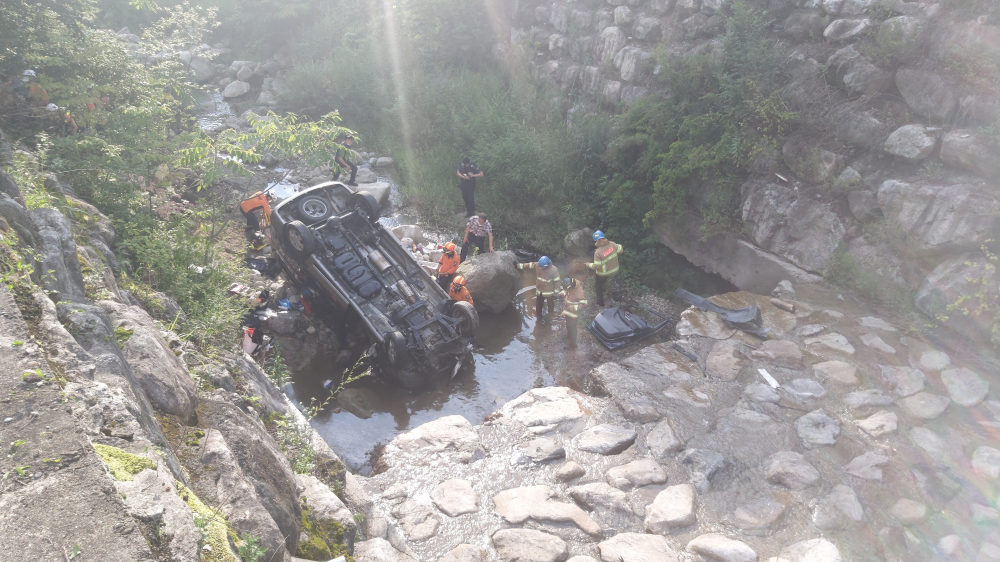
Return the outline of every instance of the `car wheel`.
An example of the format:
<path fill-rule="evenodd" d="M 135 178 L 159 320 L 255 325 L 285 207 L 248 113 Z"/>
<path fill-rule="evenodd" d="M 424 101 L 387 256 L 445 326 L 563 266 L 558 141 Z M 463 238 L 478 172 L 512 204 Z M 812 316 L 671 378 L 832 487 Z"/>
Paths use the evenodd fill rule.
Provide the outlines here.
<path fill-rule="evenodd" d="M 299 201 L 297 205 L 299 213 L 305 223 L 312 224 L 330 217 L 333 213 L 333 208 L 329 201 L 324 197 L 312 195 L 304 197 Z"/>
<path fill-rule="evenodd" d="M 409 360 L 409 354 L 406 339 L 402 333 L 398 331 L 394 331 L 386 335 L 385 341 L 387 358 L 390 364 L 394 368 L 400 368 L 406 365 Z"/>
<path fill-rule="evenodd" d="M 464 301 L 457 301 L 451 304 L 449 312 L 449 316 L 455 319 L 459 320 L 458 328 L 461 335 L 472 336 L 479 327 L 479 316 L 472 304 Z"/>
<path fill-rule="evenodd" d="M 285 234 L 290 253 L 298 259 L 304 258 L 311 254 L 316 248 L 316 240 L 312 232 L 306 225 L 299 221 L 292 221 L 285 226 Z"/>
<path fill-rule="evenodd" d="M 350 206 L 356 210 L 361 212 L 366 215 L 369 221 L 373 224 L 379 220 L 380 216 L 380 210 L 378 202 L 371 194 L 364 192 L 357 192 L 351 196 L 350 202 Z"/>

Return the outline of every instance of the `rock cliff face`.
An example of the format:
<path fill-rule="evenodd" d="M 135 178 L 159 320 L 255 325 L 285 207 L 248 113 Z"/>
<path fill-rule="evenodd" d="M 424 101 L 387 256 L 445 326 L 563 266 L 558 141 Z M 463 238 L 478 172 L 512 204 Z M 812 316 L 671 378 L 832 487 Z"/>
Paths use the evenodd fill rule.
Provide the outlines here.
<path fill-rule="evenodd" d="M 957 253 L 972 252 L 965 260 L 980 260 L 982 243 L 1000 236 L 1000 207 L 997 203 L 1000 145 L 984 131 L 1000 120 L 1000 65 L 1000 29 L 990 17 L 963 11 L 957 3 L 873 2 L 858 0 L 750 0 L 776 23 L 771 29 L 784 62 L 782 96 L 788 108 L 800 113 L 801 124 L 778 153 L 759 165 L 760 177 L 748 177 L 742 189 L 743 232 L 703 238 L 698 217 L 663 218 L 653 227 L 662 242 L 697 265 L 722 276 L 742 289 L 764 293 L 784 278 L 798 281 L 839 273 L 846 259 L 833 259 L 839 251 L 877 283 L 895 283 L 918 295 L 916 307 L 935 318 L 960 299 L 953 287 L 975 280 L 992 287 L 982 299 L 998 299 L 996 273 L 954 264 Z M 571 2 L 528 0 L 519 3 L 508 47 L 526 51 L 538 75 L 583 104 L 599 104 L 609 112 L 648 96 L 669 97 L 669 85 L 658 81 L 652 53 L 659 50 L 676 59 L 715 51 L 724 29 L 725 2 L 708 0 L 596 0 Z M 966 336 L 982 340 L 993 321 L 992 311 L 971 322 L 951 318 L 948 324 Z"/>

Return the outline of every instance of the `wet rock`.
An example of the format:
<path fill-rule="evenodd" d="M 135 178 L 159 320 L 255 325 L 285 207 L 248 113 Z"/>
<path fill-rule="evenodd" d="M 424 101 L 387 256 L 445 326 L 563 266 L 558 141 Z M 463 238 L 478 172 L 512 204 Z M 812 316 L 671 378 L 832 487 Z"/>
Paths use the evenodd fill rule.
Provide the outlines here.
<path fill-rule="evenodd" d="M 973 468 L 980 476 L 996 480 L 1000 477 L 1000 450 L 986 446 L 979 446 L 973 453 L 971 462 Z"/>
<path fill-rule="evenodd" d="M 927 133 L 925 125 L 912 124 L 901 127 L 889 135 L 884 145 L 884 152 L 912 161 L 922 161 L 932 154 L 937 144 L 937 139 Z"/>
<path fill-rule="evenodd" d="M 898 330 L 893 326 L 880 318 L 872 317 L 863 317 L 858 321 L 862 326 L 888 332 L 897 332 Z"/>
<path fill-rule="evenodd" d="M 879 336 L 872 334 L 863 334 L 860 339 L 867 346 L 887 354 L 892 355 L 896 353 L 896 349 L 885 343 Z"/>
<path fill-rule="evenodd" d="M 586 470 L 579 464 L 573 461 L 568 461 L 556 472 L 556 478 L 560 481 L 567 482 L 574 479 L 582 477 L 586 474 Z"/>
<path fill-rule="evenodd" d="M 487 551 L 482 547 L 469 544 L 461 544 L 444 555 L 438 562 L 486 562 Z"/>
<path fill-rule="evenodd" d="M 356 183 L 363 184 L 369 184 L 378 182 L 378 177 L 376 173 L 369 168 L 359 168 L 355 179 Z"/>
<path fill-rule="evenodd" d="M 791 341 L 785 340 L 768 340 L 763 343 L 759 349 L 752 351 L 752 356 L 757 359 L 764 360 L 772 362 L 775 366 L 793 369 L 799 369 L 803 368 L 803 355 L 797 344 Z"/>
<path fill-rule="evenodd" d="M 477 503 L 478 497 L 469 480 L 451 479 L 440 483 L 430 494 L 433 502 L 442 512 L 451 517 L 455 517 L 467 513 L 472 513 L 478 510 Z"/>
<path fill-rule="evenodd" d="M 813 370 L 815 375 L 822 379 L 836 382 L 843 385 L 852 386 L 859 384 L 856 367 L 842 361 L 832 360 L 813 365 Z"/>
<path fill-rule="evenodd" d="M 774 528 L 785 512 L 786 505 L 768 497 L 762 497 L 738 508 L 727 517 L 727 522 L 740 529 L 746 534 L 766 534 L 770 529 Z"/>
<path fill-rule="evenodd" d="M 1000 519 L 1000 511 L 997 510 L 991 507 L 985 506 L 978 504 L 972 504 L 971 509 L 973 522 L 978 523 L 986 523 Z"/>
<path fill-rule="evenodd" d="M 464 417 L 457 415 L 441 417 L 437 420 L 419 426 L 394 438 L 386 447 L 378 464 L 385 467 L 413 465 L 418 466 L 435 465 L 445 465 L 456 462 L 461 463 L 469 463 L 480 458 L 484 455 L 475 429 Z"/>
<path fill-rule="evenodd" d="M 946 352 L 935 350 L 923 352 L 919 359 L 919 368 L 934 371 L 940 371 L 951 365 L 951 360 Z"/>
<path fill-rule="evenodd" d="M 945 447 L 943 442 L 939 436 L 931 430 L 925 427 L 919 426 L 910 430 L 909 434 L 911 440 L 914 444 L 927 452 L 932 458 L 941 458 L 945 453 Z"/>
<path fill-rule="evenodd" d="M 574 439 L 574 445 L 580 450 L 603 455 L 612 455 L 620 453 L 632 445 L 635 441 L 637 435 L 634 430 L 610 424 L 603 424 L 590 428 Z"/>
<path fill-rule="evenodd" d="M 574 556 L 565 562 L 598 562 L 594 558 L 587 556 Z"/>
<path fill-rule="evenodd" d="M 757 553 L 743 542 L 729 538 L 721 534 L 711 533 L 697 537 L 689 542 L 686 547 L 688 551 L 698 554 L 708 560 L 716 562 L 756 562 L 758 558 Z"/>
<path fill-rule="evenodd" d="M 798 399 L 806 399 L 819 398 L 825 395 L 826 391 L 820 383 L 810 379 L 795 379 L 781 387 L 787 392 Z"/>
<path fill-rule="evenodd" d="M 336 523 L 344 530 L 345 534 L 349 536 L 354 534 L 356 529 L 356 523 L 351 512 L 339 497 L 325 484 L 316 477 L 306 474 L 298 474 L 295 479 L 299 492 L 299 496 L 310 508 L 310 514 L 313 519 L 321 524 Z"/>
<path fill-rule="evenodd" d="M 355 544 L 354 558 L 356 562 L 402 562 L 400 558 L 400 553 L 386 540 L 382 538 L 373 538 L 373 539 L 361 542 Z"/>
<path fill-rule="evenodd" d="M 511 464 L 526 464 L 530 462 L 541 463 L 566 457 L 565 449 L 557 442 L 550 438 L 540 437 L 532 440 L 519 446 L 512 457 Z"/>
<path fill-rule="evenodd" d="M 669 487 L 659 493 L 651 504 L 646 507 L 645 530 L 650 533 L 666 534 L 673 528 L 684 527 L 692 525 L 696 522 L 695 503 L 696 494 L 694 486 L 687 484 L 683 484 Z"/>
<path fill-rule="evenodd" d="M 879 467 L 888 463 L 890 459 L 885 454 L 875 451 L 870 451 L 856 457 L 849 462 L 845 467 L 845 471 L 849 474 L 856 477 L 868 480 L 874 480 L 881 481 L 883 473 Z"/>
<path fill-rule="evenodd" d="M 904 67 L 896 72 L 896 85 L 905 102 L 917 113 L 937 123 L 943 123 L 949 121 L 957 108 L 958 102 L 952 87 L 953 82 L 945 77 L 926 71 Z"/>
<path fill-rule="evenodd" d="M 677 562 L 677 557 L 666 538 L 662 536 L 637 533 L 619 533 L 613 537 L 600 543 L 599 546 L 602 562 L 640 561 L 645 562 Z"/>
<path fill-rule="evenodd" d="M 680 460 L 688 467 L 691 482 L 700 493 L 707 493 L 711 488 L 710 479 L 725 466 L 725 459 L 722 454 L 715 451 L 704 449 L 687 449 Z"/>
<path fill-rule="evenodd" d="M 950 403 L 950 399 L 926 392 L 921 392 L 903 399 L 899 401 L 900 407 L 908 414 L 916 418 L 929 420 L 939 417 L 947 408 Z"/>
<path fill-rule="evenodd" d="M 645 440 L 650 452 L 654 458 L 665 461 L 674 453 L 678 452 L 684 445 L 676 435 L 668 420 L 662 420 L 653 427 L 646 436 Z"/>
<path fill-rule="evenodd" d="M 467 288 L 473 296 L 477 308 L 499 314 L 509 306 L 519 288 L 519 277 L 515 265 L 517 261 L 513 252 L 509 251 L 499 251 L 479 254 L 469 259 L 461 264 L 457 273 L 464 276 L 467 282 Z"/>
<path fill-rule="evenodd" d="M 340 391 L 336 395 L 336 402 L 340 407 L 361 419 L 370 419 L 373 415 L 373 408 L 368 399 L 366 389 L 356 389 L 348 388 Z"/>
<path fill-rule="evenodd" d="M 928 510 L 925 504 L 905 498 L 901 498 L 890 508 L 890 512 L 902 525 L 912 525 L 920 522 L 926 517 Z"/>
<path fill-rule="evenodd" d="M 656 403 L 648 396 L 644 395 L 639 396 L 621 397 L 615 397 L 615 402 L 621 409 L 626 420 L 642 424 L 654 422 L 662 418 L 662 415 L 657 407 Z"/>
<path fill-rule="evenodd" d="M 564 387 L 551 387 L 543 389 L 535 389 L 504 405 L 502 411 L 509 412 L 512 419 L 530 428 L 537 428 L 545 431 L 583 419 L 584 413 L 574 392 Z"/>
<path fill-rule="evenodd" d="M 603 510 L 629 514 L 631 513 L 626 493 L 607 484 L 600 482 L 571 487 L 567 491 L 573 499 L 591 511 L 598 510 Z"/>
<path fill-rule="evenodd" d="M 853 523 L 862 521 L 864 514 L 863 509 L 853 489 L 844 485 L 838 485 L 826 496 L 821 499 L 814 510 L 812 518 L 813 524 L 822 530 L 829 531 L 836 531 L 845 529 Z"/>
<path fill-rule="evenodd" d="M 968 130 L 955 130 L 946 134 L 942 140 L 942 145 L 940 157 L 942 162 L 951 166 L 969 171 L 985 178 L 994 178 L 1000 175 L 1000 165 L 997 158 L 997 151 L 991 147 L 990 141 L 974 131 Z"/>
<path fill-rule="evenodd" d="M 778 557 L 769 559 L 768 562 L 841 562 L 842 558 L 836 546 L 828 540 L 820 538 L 803 541 L 782 548 Z"/>
<path fill-rule="evenodd" d="M 249 93 L 251 88 L 249 83 L 237 80 L 231 83 L 223 89 L 222 96 L 227 99 L 240 97 Z"/>
<path fill-rule="evenodd" d="M 831 332 L 813 338 L 809 338 L 803 341 L 809 350 L 822 356 L 826 353 L 833 352 L 849 355 L 854 355 L 855 349 L 850 343 L 846 337 L 838 333 Z"/>
<path fill-rule="evenodd" d="M 767 403 L 776 403 L 780 400 L 780 396 L 777 391 L 768 384 L 760 383 L 753 383 L 755 384 L 748 385 L 744 391 L 743 395 L 753 401 Z"/>
<path fill-rule="evenodd" d="M 767 459 L 766 479 L 773 484 L 779 485 L 794 490 L 800 490 L 815 485 L 819 480 L 819 472 L 799 453 L 788 451 L 776 453 Z"/>
<path fill-rule="evenodd" d="M 716 379 L 724 381 L 731 381 L 736 379 L 742 367 L 743 362 L 742 358 L 737 352 L 738 343 L 731 340 L 716 341 L 706 360 L 706 371 L 708 375 Z"/>
<path fill-rule="evenodd" d="M 828 445 L 833 445 L 840 434 L 840 425 L 838 421 L 831 417 L 824 410 L 816 410 L 797 419 L 795 423 L 796 432 L 807 446 Z"/>
<path fill-rule="evenodd" d="M 399 522 L 400 526 L 408 539 L 413 542 L 420 542 L 428 539 L 436 534 L 441 521 L 430 506 L 413 500 L 407 500 L 392 509 L 391 513 Z"/>
<path fill-rule="evenodd" d="M 948 369 L 941 371 L 941 380 L 945 385 L 952 400 L 959 405 L 967 407 L 976 406 L 985 399 L 989 389 L 989 383 L 976 373 L 966 368 L 959 368 L 955 369 Z"/>
<path fill-rule="evenodd" d="M 561 562 L 569 556 L 566 543 L 558 537 L 538 531 L 526 529 L 504 529 L 494 533 L 491 539 L 500 559 L 509 562 Z"/>
<path fill-rule="evenodd" d="M 555 492 L 547 486 L 531 486 L 506 490 L 496 495 L 493 499 L 495 506 L 496 512 L 508 522 L 514 524 L 521 524 L 530 519 L 537 521 L 566 522 L 571 522 L 584 531 L 592 535 L 600 535 L 601 527 L 585 512 L 575 505 L 561 502 L 554 500 Z"/>
<path fill-rule="evenodd" d="M 623 490 L 655 484 L 664 484 L 667 480 L 667 474 L 658 463 L 652 459 L 640 459 L 626 464 L 612 468 L 606 472 L 606 476 L 608 483 L 615 487 Z"/>
<path fill-rule="evenodd" d="M 898 419 L 895 413 L 882 410 L 865 419 L 861 420 L 857 422 L 858 427 L 875 438 L 891 433 L 895 433 L 897 429 Z"/>
<path fill-rule="evenodd" d="M 397 483 L 384 490 L 380 495 L 381 498 L 394 503 L 399 503 L 408 498 L 409 494 L 405 486 L 401 483 Z M 398 500 L 400 501 L 393 501 Z"/>
<path fill-rule="evenodd" d="M 879 365 L 881 378 L 885 385 L 894 390 L 897 395 L 904 397 L 911 396 L 924 389 L 925 377 L 921 371 L 908 367 L 903 367 L 888 365 Z"/>

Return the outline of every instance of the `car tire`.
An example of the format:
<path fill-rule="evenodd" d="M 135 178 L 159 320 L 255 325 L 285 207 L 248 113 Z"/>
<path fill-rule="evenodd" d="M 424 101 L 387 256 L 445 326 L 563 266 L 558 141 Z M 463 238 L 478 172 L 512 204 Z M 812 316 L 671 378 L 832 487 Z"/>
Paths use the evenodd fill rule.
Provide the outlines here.
<path fill-rule="evenodd" d="M 312 224 L 328 218 L 333 215 L 334 210 L 332 205 L 327 198 L 315 195 L 310 195 L 301 198 L 297 204 L 297 208 L 302 221 L 307 224 Z"/>
<path fill-rule="evenodd" d="M 364 192 L 356 192 L 351 197 L 349 203 L 352 208 L 358 211 L 362 211 L 367 217 L 372 224 L 376 223 L 380 217 L 380 208 L 377 200 L 371 194 Z"/>
<path fill-rule="evenodd" d="M 312 231 L 304 224 L 300 221 L 292 221 L 285 226 L 285 236 L 287 245 L 290 253 L 297 259 L 303 259 L 315 251 L 317 243 Z"/>
<path fill-rule="evenodd" d="M 466 336 L 474 335 L 479 326 L 479 318 L 478 313 L 471 303 L 463 301 L 454 301 L 449 310 L 449 316 L 460 321 L 458 328 L 461 335 Z"/>
<path fill-rule="evenodd" d="M 393 331 L 385 336 L 386 357 L 391 367 L 398 369 L 404 367 L 409 361 L 409 352 L 405 336 L 400 331 Z"/>

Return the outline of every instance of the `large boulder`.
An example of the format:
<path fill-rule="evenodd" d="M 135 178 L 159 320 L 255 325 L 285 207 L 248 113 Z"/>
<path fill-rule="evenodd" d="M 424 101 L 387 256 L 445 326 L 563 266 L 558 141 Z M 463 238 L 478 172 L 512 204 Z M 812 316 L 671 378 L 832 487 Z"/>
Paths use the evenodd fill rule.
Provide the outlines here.
<path fill-rule="evenodd" d="M 845 90 L 850 95 L 875 94 L 881 93 L 889 89 L 892 85 L 892 74 L 874 65 L 872 61 L 857 51 L 856 47 L 852 44 L 840 49 L 830 56 L 826 64 L 827 76 L 831 83 Z"/>
<path fill-rule="evenodd" d="M 605 29 L 601 33 L 597 47 L 598 60 L 607 64 L 612 64 L 616 56 L 626 44 L 626 34 L 618 27 L 613 26 Z"/>
<path fill-rule="evenodd" d="M 249 93 L 251 88 L 249 83 L 237 80 L 225 87 L 222 93 L 223 98 L 227 99 L 240 97 Z"/>
<path fill-rule="evenodd" d="M 58 293 L 62 296 L 84 297 L 85 293 L 82 273 L 72 226 L 69 220 L 57 210 L 49 208 L 38 208 L 29 213 L 37 231 L 41 247 L 36 248 L 36 260 L 40 261 L 37 271 L 45 291 Z"/>
<path fill-rule="evenodd" d="M 984 138 L 973 130 L 955 130 L 950 132 L 943 137 L 940 157 L 943 162 L 951 166 L 967 170 L 988 179 L 995 179 L 1000 178 L 1000 152 L 993 143 L 996 142 Z"/>
<path fill-rule="evenodd" d="M 798 177 L 804 181 L 812 183 L 821 183 L 838 175 L 844 167 L 844 159 L 839 155 L 816 146 L 798 137 L 792 137 L 784 145 L 782 151 L 783 161 Z"/>
<path fill-rule="evenodd" d="M 945 186 L 911 184 L 895 180 L 887 180 L 878 190 L 879 205 L 890 224 L 904 233 L 904 249 L 910 256 L 921 256 L 977 249 L 988 239 L 995 237 L 993 225 L 997 200 L 991 190 L 968 184 Z"/>
<path fill-rule="evenodd" d="M 897 88 L 905 101 L 914 111 L 936 123 L 947 123 L 953 117 L 958 106 L 958 100 L 953 88 L 953 81 L 942 76 L 922 70 L 909 68 L 902 68 L 897 71 L 895 80 Z"/>
<path fill-rule="evenodd" d="M 619 70 L 623 81 L 629 82 L 639 78 L 644 63 L 653 57 L 649 52 L 633 47 L 625 47 L 616 54 L 613 61 L 615 68 Z"/>
<path fill-rule="evenodd" d="M 467 464 L 485 456 L 477 432 L 464 417 L 457 415 L 443 417 L 421 425 L 397 436 L 386 446 L 376 466 L 376 471 L 383 471 L 393 467 L 435 465 L 458 463 Z"/>
<path fill-rule="evenodd" d="M 477 309 L 498 313 L 506 309 L 512 302 L 519 288 L 519 278 L 516 267 L 516 257 L 512 251 L 500 251 L 476 255 L 460 265 L 457 273 L 465 277 L 468 289 L 473 298 Z"/>
<path fill-rule="evenodd" d="M 189 66 L 194 75 L 195 81 L 202 84 L 211 82 L 214 77 L 214 68 L 212 62 L 208 59 L 199 55 L 191 56 Z"/>
<path fill-rule="evenodd" d="M 887 135 L 886 126 L 874 111 L 867 111 L 849 104 L 829 112 L 825 118 L 836 138 L 842 142 L 862 149 L 875 149 L 881 146 Z"/>
<path fill-rule="evenodd" d="M 391 185 L 387 182 L 374 181 L 376 182 L 361 183 L 353 190 L 360 192 L 365 192 L 371 194 L 376 200 L 380 206 L 384 205 L 389 201 L 389 197 L 391 193 Z"/>
<path fill-rule="evenodd" d="M 584 228 L 572 231 L 565 236 L 563 243 L 564 249 L 567 255 L 574 258 L 590 258 L 593 254 L 595 246 L 592 237 L 593 229 Z"/>
<path fill-rule="evenodd" d="M 761 247 L 787 259 L 796 265 L 810 272 L 824 273 L 829 265 L 831 257 L 841 242 L 846 231 L 839 218 L 827 205 L 802 197 L 793 189 L 776 184 L 758 183 L 744 187 L 750 193 L 743 204 L 743 218 L 751 238 Z"/>
<path fill-rule="evenodd" d="M 928 134 L 925 126 L 917 124 L 909 124 L 901 127 L 889 135 L 884 145 L 884 152 L 912 161 L 924 160 L 932 154 L 937 144 L 936 138 Z"/>
<path fill-rule="evenodd" d="M 989 308 L 981 310 L 979 306 L 988 295 L 981 295 L 981 291 L 996 288 L 1000 277 L 985 256 L 969 254 L 961 254 L 943 262 L 928 275 L 918 292 L 915 301 L 917 308 L 930 317 L 936 319 L 945 318 L 944 323 L 957 332 L 975 341 L 989 341 L 996 315 Z M 961 301 L 957 310 L 948 310 Z"/>
<path fill-rule="evenodd" d="M 826 39 L 830 41 L 847 41 L 858 37 L 864 33 L 871 27 L 872 23 L 869 18 L 861 17 L 834 20 L 824 31 L 823 34 Z"/>
<path fill-rule="evenodd" d="M 23 206 L 25 202 L 19 187 L 11 175 L 4 171 L 0 170 L 0 193 L 4 194 L 18 203 Z"/>

